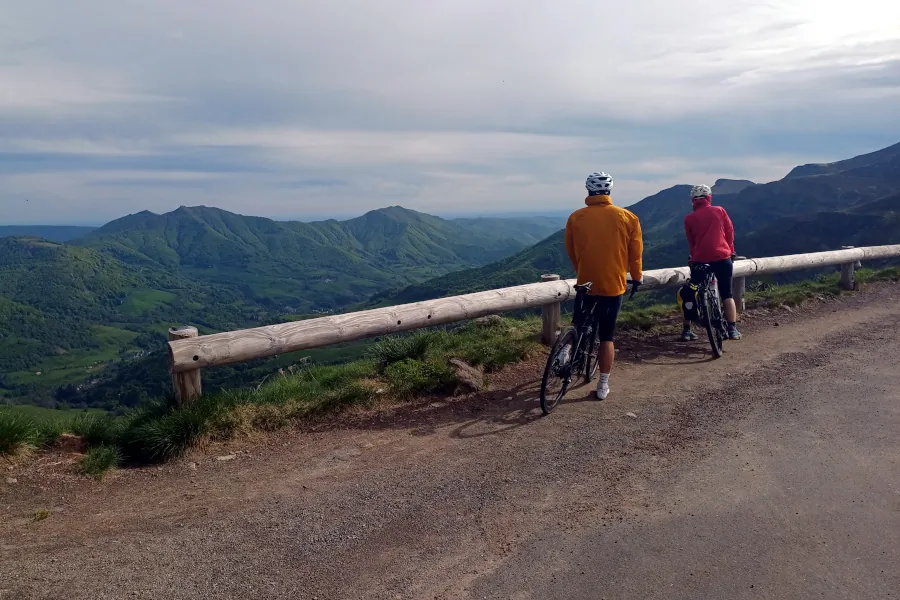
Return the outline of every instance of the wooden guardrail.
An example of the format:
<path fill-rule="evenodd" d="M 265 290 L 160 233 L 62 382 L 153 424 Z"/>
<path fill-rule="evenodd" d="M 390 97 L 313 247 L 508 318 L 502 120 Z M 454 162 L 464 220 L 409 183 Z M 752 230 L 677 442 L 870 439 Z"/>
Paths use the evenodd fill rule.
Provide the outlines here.
<path fill-rule="evenodd" d="M 468 320 L 504 312 L 543 307 L 543 342 L 550 344 L 558 331 L 561 304 L 574 296 L 574 280 L 560 280 L 557 275 L 542 277 L 542 282 L 415 303 L 203 336 L 193 327 L 172 328 L 169 333 L 169 359 L 175 393 L 179 402 L 189 402 L 201 394 L 200 369 L 236 363 L 345 342 Z M 734 268 L 736 299 L 741 307 L 746 277 L 842 265 L 840 285 L 846 289 L 854 289 L 853 268 L 861 261 L 900 257 L 900 245 L 859 248 L 846 247 L 842 250 L 775 257 L 736 260 Z M 689 280 L 689 267 L 645 271 L 643 290 L 679 286 Z"/>

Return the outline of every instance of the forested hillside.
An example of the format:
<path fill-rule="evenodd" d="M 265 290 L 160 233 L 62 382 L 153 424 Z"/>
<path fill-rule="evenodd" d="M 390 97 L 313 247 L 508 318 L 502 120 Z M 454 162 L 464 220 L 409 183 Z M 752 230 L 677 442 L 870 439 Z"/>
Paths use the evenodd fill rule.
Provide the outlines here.
<path fill-rule="evenodd" d="M 377 210 L 350 221 L 280 222 L 204 207 L 183 208 L 161 215 L 144 212 L 120 218 L 65 245 L 35 237 L 0 237 L 0 390 L 9 397 L 38 399 L 47 402 L 54 397 L 73 400 L 72 387 L 94 388 L 101 372 L 113 362 L 140 360 L 146 353 L 162 349 L 166 329 L 173 324 L 191 323 L 208 332 L 254 326 L 335 311 L 363 301 L 377 291 L 494 260 L 516 252 L 558 227 L 558 221 L 539 218 L 446 220 L 398 207 Z M 52 390 L 69 383 L 61 392 Z M 115 369 L 125 374 L 134 369 Z"/>

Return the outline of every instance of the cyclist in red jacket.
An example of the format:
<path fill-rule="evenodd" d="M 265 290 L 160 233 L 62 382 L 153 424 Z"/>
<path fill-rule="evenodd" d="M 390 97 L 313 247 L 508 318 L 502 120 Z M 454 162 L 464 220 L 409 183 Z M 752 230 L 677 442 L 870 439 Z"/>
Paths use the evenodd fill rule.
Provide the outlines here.
<path fill-rule="evenodd" d="M 685 216 L 684 225 L 690 251 L 690 262 L 692 283 L 700 283 L 695 279 L 694 264 L 710 264 L 717 280 L 719 292 L 723 304 L 729 339 L 735 340 L 740 339 L 741 335 L 736 326 L 737 312 L 732 293 L 733 261 L 735 254 L 733 224 L 724 208 L 711 205 L 712 194 L 710 187 L 703 185 L 694 185 L 691 191 L 693 212 Z M 690 323 L 686 321 L 681 338 L 687 341 L 697 338 L 690 328 Z"/>

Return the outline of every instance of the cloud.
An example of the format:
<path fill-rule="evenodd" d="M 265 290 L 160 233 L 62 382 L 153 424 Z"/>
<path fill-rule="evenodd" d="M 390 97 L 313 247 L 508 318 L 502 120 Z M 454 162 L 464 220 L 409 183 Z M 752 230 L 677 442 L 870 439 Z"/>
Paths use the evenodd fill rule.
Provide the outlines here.
<path fill-rule="evenodd" d="M 900 127 L 895 108 L 900 95 L 900 7 L 877 0 L 859 0 L 852 6 L 802 0 L 664 1 L 531 3 L 503 0 L 436 3 L 289 0 L 126 1 L 0 0 L 0 222 L 101 221 L 141 209 L 168 210 L 183 204 L 212 204 L 240 212 L 284 218 L 324 214 L 347 215 L 391 203 L 437 212 L 535 210 L 579 202 L 585 173 L 601 168 L 615 174 L 619 201 L 629 203 L 674 183 L 728 176 L 765 180 L 779 178 L 796 164 L 843 158 L 899 141 Z"/>

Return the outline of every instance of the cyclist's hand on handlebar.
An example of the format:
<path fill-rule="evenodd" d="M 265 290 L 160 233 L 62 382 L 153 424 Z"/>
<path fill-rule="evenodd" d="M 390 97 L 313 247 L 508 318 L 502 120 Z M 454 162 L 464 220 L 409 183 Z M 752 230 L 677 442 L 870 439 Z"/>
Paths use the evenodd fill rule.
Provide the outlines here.
<path fill-rule="evenodd" d="M 643 283 L 642 279 L 638 281 L 630 281 L 631 285 L 631 292 L 629 298 L 630 299 L 632 299 L 636 293 L 639 287 L 643 284 Z"/>

